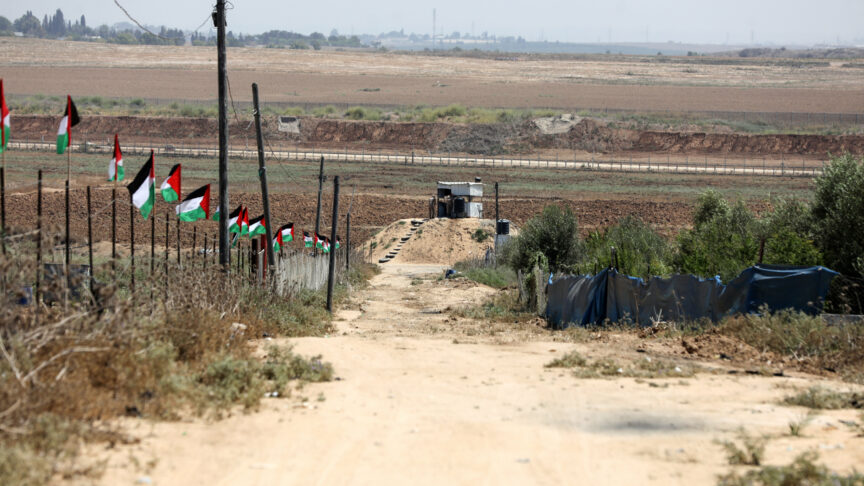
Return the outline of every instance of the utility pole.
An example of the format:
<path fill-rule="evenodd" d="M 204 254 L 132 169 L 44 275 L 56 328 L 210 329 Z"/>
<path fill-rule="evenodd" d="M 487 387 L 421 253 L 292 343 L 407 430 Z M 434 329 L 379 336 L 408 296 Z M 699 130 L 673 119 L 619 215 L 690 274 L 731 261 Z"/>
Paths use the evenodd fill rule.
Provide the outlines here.
<path fill-rule="evenodd" d="M 319 234 L 320 226 L 321 200 L 322 194 L 322 190 L 324 178 L 323 172 L 324 168 L 324 158 L 322 155 L 320 159 L 319 178 L 319 183 L 317 199 L 317 205 L 315 227 L 315 235 Z"/>
<path fill-rule="evenodd" d="M 227 101 L 226 47 L 225 32 L 226 23 L 225 14 L 225 0 L 217 0 L 213 20 L 217 30 L 217 62 L 219 109 L 219 209 L 221 216 L 219 222 L 219 263 L 227 268 L 230 262 L 228 223 L 229 206 L 228 189 L 228 134 Z"/>
<path fill-rule="evenodd" d="M 258 155 L 259 169 L 259 176 L 261 184 L 265 223 L 266 249 L 267 261 L 271 270 L 272 275 L 275 271 L 275 266 L 276 262 L 273 247 L 272 222 L 270 210 L 265 161 L 264 158 L 263 139 L 260 116 L 258 88 L 257 83 L 252 83 L 254 119 L 255 121 Z M 319 203 L 320 201 L 320 191 L 319 193 Z"/>
<path fill-rule="evenodd" d="M 333 206 L 330 237 L 331 245 L 335 245 L 336 235 L 338 223 L 339 176 L 334 176 L 334 187 Z M 335 258 L 335 249 L 331 247 L 329 255 L 328 280 L 326 308 L 332 315 L 332 296 L 334 284 Z"/>

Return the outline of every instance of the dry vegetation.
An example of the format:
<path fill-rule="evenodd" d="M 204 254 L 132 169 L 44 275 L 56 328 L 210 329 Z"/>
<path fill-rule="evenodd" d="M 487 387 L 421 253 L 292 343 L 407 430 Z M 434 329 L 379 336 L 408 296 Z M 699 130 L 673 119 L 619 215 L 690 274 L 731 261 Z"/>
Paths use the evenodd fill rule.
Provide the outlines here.
<path fill-rule="evenodd" d="M 83 281 L 72 281 L 77 289 L 67 306 L 62 303 L 63 284 L 43 276 L 43 291 L 49 305 L 20 305 L 35 277 L 32 242 L 25 241 L 0 259 L 5 298 L 0 313 L 0 484 L 40 485 L 57 476 L 99 475 L 101 464 L 78 456 L 84 442 L 126 443 L 134 440 L 112 424 L 111 418 L 126 416 L 170 421 L 193 414 L 215 420 L 235 410 L 255 410 L 263 397 L 289 397 L 295 388 L 307 382 L 330 381 L 334 369 L 319 356 L 304 359 L 287 347 L 265 346 L 260 339 L 266 336 L 319 336 L 331 331 L 330 316 L 324 311 L 322 292 L 303 292 L 280 298 L 247 280 L 242 274 L 225 274 L 214 266 L 205 270 L 188 264 L 182 269 L 168 265 L 169 279 L 162 277 L 163 261 L 158 262 L 156 275 L 150 277 L 147 263 L 139 264 L 134 292 L 129 286 L 127 261 L 118 262 L 120 274 L 115 280 L 108 264 L 98 267 L 92 295 Z M 346 279 L 360 286 L 373 271 L 363 265 L 350 271 Z M 337 304 L 347 296 L 343 287 L 337 294 Z"/>

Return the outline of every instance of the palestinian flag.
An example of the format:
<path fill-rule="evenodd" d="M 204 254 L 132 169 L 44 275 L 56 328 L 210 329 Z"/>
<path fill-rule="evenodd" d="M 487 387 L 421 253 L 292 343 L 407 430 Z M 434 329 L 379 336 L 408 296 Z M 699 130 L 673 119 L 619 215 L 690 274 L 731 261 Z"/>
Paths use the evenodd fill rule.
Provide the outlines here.
<path fill-rule="evenodd" d="M 329 239 L 328 237 L 324 237 L 321 248 L 323 253 L 329 253 L 331 248 L 331 244 Z"/>
<path fill-rule="evenodd" d="M 314 234 L 315 240 L 315 247 L 318 249 L 323 249 L 323 245 L 324 239 L 323 237 L 316 233 Z"/>
<path fill-rule="evenodd" d="M 249 225 L 248 208 L 244 207 L 242 211 L 242 218 L 239 222 L 240 228 L 240 236 L 244 236 L 249 234 Z"/>
<path fill-rule="evenodd" d="M 180 204 L 176 206 L 175 211 L 181 221 L 192 222 L 202 219 L 206 220 L 209 216 L 210 188 L 210 183 L 197 189 L 188 195 Z"/>
<path fill-rule="evenodd" d="M 230 233 L 240 233 L 241 231 L 240 221 L 243 213 L 243 206 L 239 205 L 234 211 L 229 214 L 228 227 Z M 220 212 L 218 206 L 212 218 L 214 221 L 218 221 L 220 218 Z"/>
<path fill-rule="evenodd" d="M 154 154 L 151 149 L 151 154 L 149 159 L 138 173 L 133 181 L 127 187 L 131 195 L 133 205 L 140 210 L 142 215 L 146 220 L 152 210 L 155 202 L 155 169 Z"/>
<path fill-rule="evenodd" d="M 337 250 L 341 247 L 340 241 L 338 237 L 336 237 L 335 242 L 334 249 Z"/>
<path fill-rule="evenodd" d="M 108 172 L 109 176 L 108 181 L 119 181 L 123 180 L 125 173 L 123 166 L 123 161 L 122 154 L 119 143 L 118 135 L 115 133 L 114 148 L 114 156 L 110 163 Z"/>
<path fill-rule="evenodd" d="M 311 234 L 310 236 L 310 233 L 304 231 L 303 233 L 304 239 L 304 247 L 309 248 L 313 247 L 313 238 Z"/>
<path fill-rule="evenodd" d="M 279 252 L 281 249 L 284 243 L 283 238 L 281 231 L 277 233 L 277 234 L 273 239 L 273 248 L 274 252 Z"/>
<path fill-rule="evenodd" d="M 59 126 L 57 138 L 57 153 L 62 155 L 71 143 L 71 128 L 75 126 L 81 121 L 74 103 L 69 95 L 67 95 L 67 107 Z"/>
<path fill-rule="evenodd" d="M 10 135 L 10 112 L 6 104 L 2 78 L 0 80 L 0 152 L 2 152 L 6 149 Z"/>
<path fill-rule="evenodd" d="M 181 164 L 175 164 L 171 170 L 168 177 L 162 184 L 160 188 L 163 199 L 167 202 L 177 201 L 181 192 Z"/>
<path fill-rule="evenodd" d="M 248 235 L 250 238 L 259 235 L 265 234 L 266 230 L 266 223 L 263 215 L 254 219 L 249 222 L 248 231 Z"/>
<path fill-rule="evenodd" d="M 279 228 L 279 234 L 281 234 L 283 242 L 289 242 L 294 240 L 294 223 L 289 223 Z"/>

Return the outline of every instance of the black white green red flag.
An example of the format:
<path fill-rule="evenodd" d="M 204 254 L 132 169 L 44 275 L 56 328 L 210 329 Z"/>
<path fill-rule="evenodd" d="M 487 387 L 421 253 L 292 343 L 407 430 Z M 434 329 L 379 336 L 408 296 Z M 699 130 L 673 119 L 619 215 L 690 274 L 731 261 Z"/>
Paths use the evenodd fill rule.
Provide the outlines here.
<path fill-rule="evenodd" d="M 229 214 L 228 227 L 230 233 L 241 233 L 241 227 L 240 220 L 242 216 L 244 207 L 240 204 L 234 211 Z M 220 212 L 218 206 L 212 218 L 214 221 L 218 221 L 220 218 Z"/>
<path fill-rule="evenodd" d="M 258 235 L 262 235 L 266 233 L 266 222 L 263 215 L 249 221 L 248 231 L 248 235 L 250 238 Z"/>
<path fill-rule="evenodd" d="M 242 213 L 242 218 L 239 222 L 240 226 L 240 236 L 244 236 L 249 234 L 249 223 L 248 208 L 244 207 Z"/>
<path fill-rule="evenodd" d="M 146 219 L 152 211 L 155 200 L 155 163 L 153 150 L 151 150 L 150 158 L 138 173 L 134 179 L 127 187 L 130 193 L 133 205 L 140 210 L 142 216 Z"/>
<path fill-rule="evenodd" d="M 283 242 L 289 242 L 294 240 L 294 223 L 289 223 L 284 225 L 279 229 L 279 233 L 281 234 Z"/>
<path fill-rule="evenodd" d="M 280 233 L 279 231 L 273 239 L 273 248 L 274 252 L 279 252 L 281 249 L 284 243 L 282 235 L 281 231 Z"/>
<path fill-rule="evenodd" d="M 58 154 L 63 154 L 70 144 L 71 142 L 71 128 L 75 126 L 81 121 L 75 105 L 70 96 L 67 95 L 67 107 L 58 129 L 57 142 L 56 146 Z"/>
<path fill-rule="evenodd" d="M 315 242 L 315 247 L 318 249 L 323 249 L 324 237 L 323 237 L 317 233 L 314 234 Z"/>
<path fill-rule="evenodd" d="M 108 174 L 108 181 L 122 181 L 125 174 L 121 149 L 119 143 L 119 139 L 117 134 L 115 134 L 114 145 L 114 155 L 109 165 Z"/>
<path fill-rule="evenodd" d="M 162 184 L 160 188 L 163 199 L 167 202 L 177 201 L 181 193 L 181 164 L 175 164 L 170 171 L 169 175 Z"/>
<path fill-rule="evenodd" d="M 329 253 L 331 249 L 331 245 L 330 240 L 328 237 L 324 237 L 321 248 L 323 253 Z"/>
<path fill-rule="evenodd" d="M 309 232 L 303 232 L 304 240 L 304 247 L 309 248 L 313 247 L 314 244 L 313 237 Z"/>
<path fill-rule="evenodd" d="M 209 215 L 210 189 L 210 183 L 197 189 L 188 195 L 175 209 L 175 211 L 181 221 L 192 222 L 203 219 L 207 219 Z"/>
<path fill-rule="evenodd" d="M 10 112 L 6 103 L 2 79 L 0 79 L 0 152 L 2 152 L 6 149 L 10 136 Z"/>
<path fill-rule="evenodd" d="M 336 237 L 334 247 L 334 249 L 338 250 L 341 247 L 340 240 L 338 237 Z"/>

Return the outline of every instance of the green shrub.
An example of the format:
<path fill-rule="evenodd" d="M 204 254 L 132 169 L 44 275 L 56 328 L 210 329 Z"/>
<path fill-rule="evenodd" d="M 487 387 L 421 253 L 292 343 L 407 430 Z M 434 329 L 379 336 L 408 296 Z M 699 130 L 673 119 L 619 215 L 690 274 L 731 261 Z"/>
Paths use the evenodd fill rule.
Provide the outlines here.
<path fill-rule="evenodd" d="M 581 272 L 586 273 L 591 272 L 595 268 L 607 267 L 611 265 L 611 246 L 616 248 L 619 271 L 628 275 L 647 278 L 653 275 L 668 275 L 671 271 L 673 252 L 671 245 L 660 235 L 655 232 L 643 221 L 637 217 L 627 216 L 616 224 L 600 232 L 596 231 L 589 235 L 585 242 L 586 250 L 586 258 L 580 266 Z"/>
<path fill-rule="evenodd" d="M 579 238 L 577 218 L 570 208 L 565 208 L 555 205 L 549 205 L 544 208 L 541 214 L 527 221 L 517 237 L 511 239 L 510 243 L 505 247 L 503 258 L 514 270 L 529 271 L 536 263 L 554 272 L 566 271 L 575 268 L 583 254 L 583 245 Z"/>
<path fill-rule="evenodd" d="M 864 159 L 848 154 L 832 158 L 825 167 L 823 173 L 815 179 L 815 189 L 812 210 L 812 218 L 813 231 L 827 266 L 848 276 L 861 275 L 860 269 L 856 267 L 856 261 L 864 255 Z"/>

